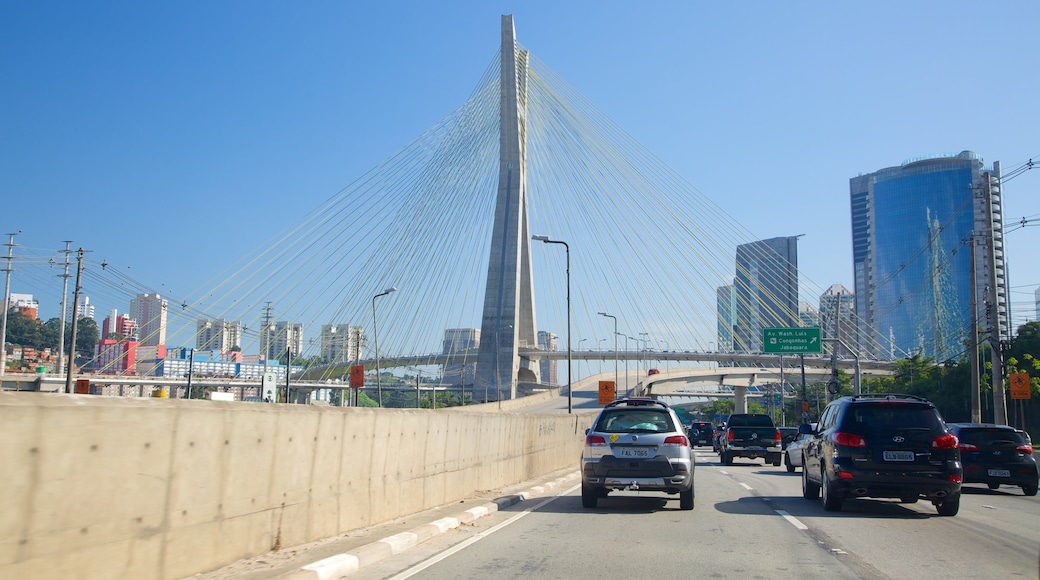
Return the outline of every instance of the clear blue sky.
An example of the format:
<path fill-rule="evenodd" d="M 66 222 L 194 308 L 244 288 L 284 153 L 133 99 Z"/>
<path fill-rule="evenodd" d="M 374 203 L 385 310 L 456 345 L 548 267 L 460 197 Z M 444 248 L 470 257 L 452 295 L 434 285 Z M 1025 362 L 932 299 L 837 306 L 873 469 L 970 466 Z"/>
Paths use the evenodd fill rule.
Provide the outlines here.
<path fill-rule="evenodd" d="M 675 170 L 762 238 L 801 234 L 800 269 L 820 284 L 852 284 L 848 179 L 919 156 L 973 150 L 990 163 L 999 159 L 1006 169 L 1040 156 L 1039 4 L 1035 2 L 631 2 L 485 1 L 461 2 L 78 2 L 3 2 L 0 6 L 0 190 L 3 196 L 0 233 L 17 232 L 17 254 L 46 255 L 70 240 L 171 297 L 191 290 L 347 185 L 465 101 L 498 48 L 500 15 L 514 14 L 518 40 Z M 1040 227 L 1029 227 L 1007 234 L 1015 314 L 1032 318 L 1032 291 L 1040 282 Z M 1008 225 L 1023 216 L 1040 217 L 1039 168 L 1006 184 L 1004 202 Z M 60 280 L 54 270 L 32 276 L 24 268 L 15 270 L 11 291 L 37 295 L 44 319 L 58 315 Z M 95 295 L 99 321 L 111 307 L 126 312 L 129 303 L 108 304 Z"/>

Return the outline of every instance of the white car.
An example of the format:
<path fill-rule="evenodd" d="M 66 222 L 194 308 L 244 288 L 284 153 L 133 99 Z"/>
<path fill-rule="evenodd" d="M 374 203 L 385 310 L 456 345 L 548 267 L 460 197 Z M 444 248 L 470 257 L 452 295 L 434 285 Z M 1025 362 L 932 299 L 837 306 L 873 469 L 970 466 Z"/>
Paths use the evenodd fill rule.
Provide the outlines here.
<path fill-rule="evenodd" d="M 800 433 L 794 440 L 787 445 L 784 456 L 784 462 L 788 472 L 795 472 L 796 468 L 802 467 L 802 449 L 807 440 L 811 439 L 812 435 L 808 433 Z"/>

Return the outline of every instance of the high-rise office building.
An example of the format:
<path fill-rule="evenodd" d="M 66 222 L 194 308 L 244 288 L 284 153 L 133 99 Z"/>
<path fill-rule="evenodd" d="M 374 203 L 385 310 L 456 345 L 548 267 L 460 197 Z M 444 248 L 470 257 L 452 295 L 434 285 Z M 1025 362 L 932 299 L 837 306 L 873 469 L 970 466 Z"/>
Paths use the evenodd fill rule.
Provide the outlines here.
<path fill-rule="evenodd" d="M 821 314 L 818 308 L 807 302 L 801 301 L 799 305 L 799 317 L 802 327 L 820 327 Z"/>
<path fill-rule="evenodd" d="M 734 350 L 740 352 L 760 352 L 762 348 L 762 328 L 792 327 L 798 326 L 799 318 L 797 235 L 762 240 L 738 246 L 736 250 L 736 273 L 734 282 L 736 314 L 736 322 L 734 330 Z"/>
<path fill-rule="evenodd" d="M 834 284 L 819 297 L 818 324 L 821 328 L 821 337 L 823 341 L 823 351 L 828 353 L 837 347 L 837 353 L 845 355 L 853 355 L 847 348 L 841 348 L 841 342 L 853 348 L 857 331 L 855 311 L 855 297 L 853 293 L 841 284 Z"/>
<path fill-rule="evenodd" d="M 733 350 L 734 338 L 734 331 L 736 324 L 736 297 L 733 285 L 718 287 L 716 292 L 717 296 L 717 351 L 722 352 L 729 352 Z"/>
<path fill-rule="evenodd" d="M 539 361 L 539 370 L 542 383 L 550 385 L 558 385 L 558 365 L 556 360 L 543 359 Z M 542 350 L 554 352 L 558 350 L 557 342 L 558 338 L 556 334 L 546 331 L 538 331 L 537 336 L 538 347 Z"/>
<path fill-rule="evenodd" d="M 442 381 L 447 384 L 472 386 L 475 382 L 477 355 L 480 343 L 481 331 L 475 328 L 452 328 L 445 330 L 443 344 L 442 353 L 446 355 L 453 355 L 454 359 L 442 367 Z"/>
<path fill-rule="evenodd" d="M 137 322 L 138 328 L 138 337 L 141 345 L 164 345 L 166 338 L 167 314 L 167 300 L 161 298 L 159 294 L 140 294 L 131 300 L 129 314 L 131 319 Z"/>
<path fill-rule="evenodd" d="M 243 332 L 241 321 L 229 321 L 222 319 L 197 319 L 196 349 L 212 351 L 223 353 L 241 349 L 241 339 Z"/>
<path fill-rule="evenodd" d="M 859 351 L 880 358 L 898 358 L 918 353 L 941 360 L 955 359 L 964 353 L 972 325 L 971 300 L 973 287 L 976 291 L 980 334 L 988 334 L 991 330 L 1007 337 L 1007 309 L 999 162 L 988 169 L 974 152 L 964 151 L 956 155 L 919 158 L 850 179 L 853 258 Z"/>
<path fill-rule="evenodd" d="M 331 324 L 322 325 L 320 338 L 321 348 L 321 357 L 330 364 L 347 363 L 360 359 L 360 347 L 362 343 L 362 327 L 343 324 L 336 325 Z"/>

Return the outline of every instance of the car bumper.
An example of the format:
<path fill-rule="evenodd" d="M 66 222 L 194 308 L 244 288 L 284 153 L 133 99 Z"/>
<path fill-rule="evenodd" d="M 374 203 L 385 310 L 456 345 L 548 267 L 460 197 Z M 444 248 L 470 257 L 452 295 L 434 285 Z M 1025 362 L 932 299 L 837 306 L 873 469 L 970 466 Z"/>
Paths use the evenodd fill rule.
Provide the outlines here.
<path fill-rule="evenodd" d="M 1029 467 L 1002 465 L 965 466 L 963 471 L 964 483 L 1000 484 L 1018 486 L 1027 485 L 1037 485 L 1040 477 L 1035 466 Z M 1006 477 L 998 475 L 991 475 L 991 470 L 1000 471 L 1006 471 L 1010 474 Z"/>
<path fill-rule="evenodd" d="M 596 461 L 583 461 L 582 478 L 586 484 L 604 489 L 625 490 L 662 491 L 672 493 L 689 490 L 693 484 L 693 462 L 684 459 L 674 463 L 664 458 L 635 462 L 617 459 L 608 455 Z"/>
<path fill-rule="evenodd" d="M 960 493 L 961 483 L 949 480 L 961 474 L 943 473 L 917 474 L 865 472 L 850 471 L 852 478 L 841 478 L 836 475 L 831 477 L 832 484 L 836 486 L 838 491 L 847 497 L 900 498 L 909 497 L 926 497 L 930 499 L 939 499 Z"/>

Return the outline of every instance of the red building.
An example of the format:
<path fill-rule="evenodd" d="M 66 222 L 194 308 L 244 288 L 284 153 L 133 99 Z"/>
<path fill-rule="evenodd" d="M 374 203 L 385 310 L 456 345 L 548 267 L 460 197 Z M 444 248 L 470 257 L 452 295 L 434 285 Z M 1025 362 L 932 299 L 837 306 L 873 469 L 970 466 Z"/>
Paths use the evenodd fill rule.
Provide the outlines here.
<path fill-rule="evenodd" d="M 98 372 L 106 374 L 131 374 L 135 372 L 136 352 L 138 343 L 134 341 L 120 341 L 105 338 L 99 341 L 97 348 L 95 367 Z"/>

